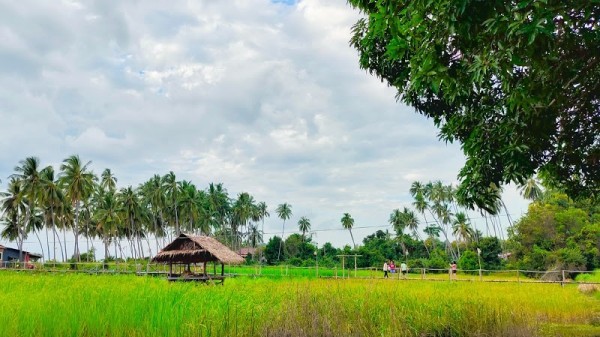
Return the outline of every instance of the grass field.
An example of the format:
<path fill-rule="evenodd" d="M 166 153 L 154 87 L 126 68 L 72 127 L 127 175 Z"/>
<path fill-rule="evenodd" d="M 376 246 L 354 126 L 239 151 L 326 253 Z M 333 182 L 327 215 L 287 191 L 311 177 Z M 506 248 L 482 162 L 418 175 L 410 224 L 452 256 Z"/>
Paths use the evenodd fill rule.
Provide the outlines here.
<path fill-rule="evenodd" d="M 168 283 L 164 279 L 123 275 L 98 275 L 21 273 L 4 271 L 0 273 L 2 313 L 0 317 L 0 336 L 378 336 L 600 336 L 600 295 L 582 295 L 574 285 L 505 283 L 401 281 L 376 279 L 240 278 L 227 280 L 223 286 L 188 283 Z"/>

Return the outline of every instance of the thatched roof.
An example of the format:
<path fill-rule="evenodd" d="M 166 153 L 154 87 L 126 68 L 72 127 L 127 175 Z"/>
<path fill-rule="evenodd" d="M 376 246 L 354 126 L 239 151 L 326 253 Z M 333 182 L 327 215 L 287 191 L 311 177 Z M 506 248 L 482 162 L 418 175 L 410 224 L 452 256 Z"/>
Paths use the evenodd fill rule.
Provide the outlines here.
<path fill-rule="evenodd" d="M 214 261 L 226 264 L 240 264 L 244 262 L 243 258 L 218 241 L 214 238 L 206 236 L 193 236 L 182 234 L 160 251 L 152 260 L 152 262 L 190 263 L 212 262 Z"/>

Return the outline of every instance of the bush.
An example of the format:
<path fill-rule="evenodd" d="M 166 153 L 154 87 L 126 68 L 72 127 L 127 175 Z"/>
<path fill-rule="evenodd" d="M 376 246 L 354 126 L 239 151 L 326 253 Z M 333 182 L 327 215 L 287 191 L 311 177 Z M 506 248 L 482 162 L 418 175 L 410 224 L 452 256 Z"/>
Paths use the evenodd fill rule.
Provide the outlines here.
<path fill-rule="evenodd" d="M 458 266 L 460 269 L 473 271 L 479 269 L 479 264 L 478 257 L 476 253 L 468 250 L 468 251 L 463 252 L 458 262 Z M 472 273 L 477 273 L 475 272 L 469 272 Z"/>

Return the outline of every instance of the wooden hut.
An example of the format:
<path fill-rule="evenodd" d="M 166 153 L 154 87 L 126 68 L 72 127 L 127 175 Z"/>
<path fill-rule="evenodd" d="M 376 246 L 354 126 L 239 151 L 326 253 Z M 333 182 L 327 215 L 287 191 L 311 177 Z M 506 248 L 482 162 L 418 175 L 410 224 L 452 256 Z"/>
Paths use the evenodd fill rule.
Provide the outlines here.
<path fill-rule="evenodd" d="M 182 234 L 159 252 L 152 260 L 152 262 L 169 264 L 169 272 L 168 279 L 171 281 L 181 280 L 188 281 L 224 281 L 224 264 L 240 264 L 244 262 L 243 258 L 218 241 L 214 238 L 206 236 L 194 236 Z M 202 264 L 203 268 L 201 273 L 193 273 L 190 267 L 193 264 Z M 177 267 L 184 267 L 184 271 L 177 273 L 172 272 L 174 264 Z M 213 265 L 213 274 L 207 273 L 207 265 L 211 261 Z M 221 265 L 220 275 L 217 274 L 217 264 Z"/>

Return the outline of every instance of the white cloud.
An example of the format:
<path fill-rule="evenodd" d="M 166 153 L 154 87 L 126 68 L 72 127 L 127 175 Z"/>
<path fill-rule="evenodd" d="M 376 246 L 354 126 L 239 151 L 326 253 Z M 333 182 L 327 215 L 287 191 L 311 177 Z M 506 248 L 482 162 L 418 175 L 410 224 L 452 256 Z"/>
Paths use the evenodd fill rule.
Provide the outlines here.
<path fill-rule="evenodd" d="M 457 146 L 439 143 L 432 123 L 394 100 L 395 91 L 358 68 L 358 54 L 348 46 L 350 28 L 359 16 L 344 1 L 306 0 L 290 5 L 263 0 L 207 1 L 187 2 L 45 2 L 23 1 L 0 3 L 0 152 L 0 178 L 8 177 L 20 159 L 37 154 L 44 163 L 56 163 L 76 152 L 84 161 L 91 160 L 96 173 L 109 166 L 117 175 L 120 184 L 138 184 L 156 173 L 163 174 L 173 169 L 180 179 L 190 179 L 201 189 L 211 182 L 222 182 L 233 196 L 244 190 L 270 205 L 272 215 L 265 225 L 268 232 L 278 231 L 280 224 L 273 211 L 277 204 L 287 201 L 293 205 L 292 229 L 299 216 L 310 216 L 314 229 L 338 228 L 342 213 L 349 212 L 356 218 L 356 226 L 386 226 L 391 209 L 410 205 L 408 189 L 413 179 L 453 181 L 464 160 Z M 349 236 L 334 231 L 318 233 L 318 242 L 349 243 Z M 507 204 L 517 212 L 523 207 L 519 195 L 511 192 Z M 375 229 L 357 230 L 357 241 Z"/>

